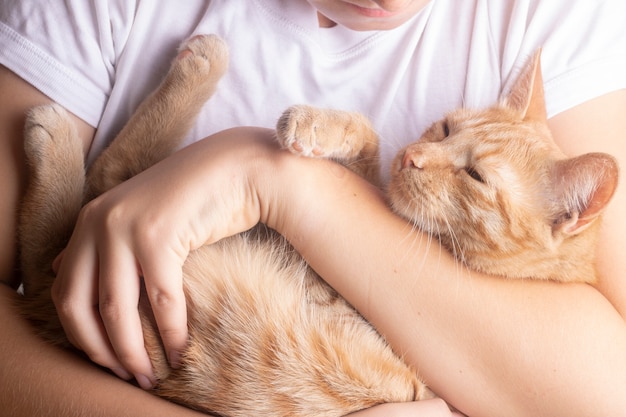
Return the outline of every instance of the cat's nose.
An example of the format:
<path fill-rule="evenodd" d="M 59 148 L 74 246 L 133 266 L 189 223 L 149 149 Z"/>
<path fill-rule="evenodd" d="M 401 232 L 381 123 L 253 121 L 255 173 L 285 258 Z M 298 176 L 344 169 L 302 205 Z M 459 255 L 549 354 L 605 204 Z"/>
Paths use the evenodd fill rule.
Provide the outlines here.
<path fill-rule="evenodd" d="M 423 169 L 424 167 L 424 157 L 423 152 L 417 149 L 413 148 L 407 148 L 402 159 L 402 169 L 408 168 L 412 168 Z"/>

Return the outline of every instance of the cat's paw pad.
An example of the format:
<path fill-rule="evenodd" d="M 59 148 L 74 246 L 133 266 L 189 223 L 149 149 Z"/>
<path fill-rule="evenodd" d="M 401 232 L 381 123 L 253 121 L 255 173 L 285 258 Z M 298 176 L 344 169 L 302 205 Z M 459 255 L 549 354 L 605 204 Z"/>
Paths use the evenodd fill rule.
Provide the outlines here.
<path fill-rule="evenodd" d="M 219 36 L 210 34 L 211 35 L 197 35 L 190 38 L 183 42 L 179 48 L 178 54 L 173 64 L 172 72 L 181 72 L 192 80 L 200 78 L 205 80 L 210 77 L 210 82 L 214 83 L 225 73 L 228 66 L 229 57 L 228 48 L 225 42 Z"/>
<path fill-rule="evenodd" d="M 34 160 L 41 160 L 47 155 L 53 155 L 57 152 L 61 154 L 69 147 L 78 145 L 73 142 L 77 139 L 77 135 L 75 126 L 68 113 L 63 107 L 57 104 L 51 104 L 36 107 L 30 110 L 26 118 L 24 134 L 24 146 L 27 158 Z"/>
<path fill-rule="evenodd" d="M 320 109 L 303 105 L 291 107 L 284 112 L 277 123 L 277 139 L 282 147 L 300 155 L 311 157 L 333 158 L 342 160 L 352 158 L 359 154 L 363 146 L 363 138 L 357 134 L 353 134 L 351 114 L 327 109 Z"/>

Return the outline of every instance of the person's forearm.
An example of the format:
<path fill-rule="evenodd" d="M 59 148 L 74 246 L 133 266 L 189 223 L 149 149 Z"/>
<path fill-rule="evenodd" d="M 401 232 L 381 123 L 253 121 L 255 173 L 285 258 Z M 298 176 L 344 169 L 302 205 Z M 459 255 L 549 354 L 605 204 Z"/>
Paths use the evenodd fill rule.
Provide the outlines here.
<path fill-rule="evenodd" d="M 51 346 L 34 334 L 28 323 L 18 317 L 14 308 L 10 304 L 17 295 L 7 286 L 0 284 L 0 351 L 2 355 L 0 359 L 0 414 L 15 417 L 26 416 L 50 417 L 139 416 L 199 416 L 200 414 L 158 398 L 126 382 L 108 374 L 70 352 Z"/>
<path fill-rule="evenodd" d="M 590 287 L 526 281 L 507 281 L 471 273 L 457 264 L 433 241 L 415 232 L 402 220 L 391 214 L 380 196 L 351 175 L 320 161 L 291 160 L 287 157 L 280 169 L 284 194 L 274 193 L 280 204 L 289 204 L 290 210 L 277 210 L 274 217 L 268 215 L 268 222 L 286 236 L 318 272 L 374 324 L 398 351 L 417 367 L 435 391 L 462 411 L 473 416 L 616 415 L 626 409 L 626 328 L 622 319 L 605 299 Z M 326 190 L 308 200 L 300 190 Z"/>

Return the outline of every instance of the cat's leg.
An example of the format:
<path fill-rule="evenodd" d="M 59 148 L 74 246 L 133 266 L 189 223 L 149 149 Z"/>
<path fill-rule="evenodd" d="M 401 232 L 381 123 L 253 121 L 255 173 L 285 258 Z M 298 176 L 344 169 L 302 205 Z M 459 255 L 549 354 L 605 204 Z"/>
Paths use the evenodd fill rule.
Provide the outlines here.
<path fill-rule="evenodd" d="M 96 196 L 153 165 L 174 152 L 192 125 L 202 106 L 213 94 L 220 79 L 226 71 L 228 64 L 228 50 L 225 42 L 215 35 L 200 35 L 189 39 L 183 43 L 166 77 L 158 88 L 141 105 L 112 143 L 94 163 L 88 173 L 89 199 Z"/>
<path fill-rule="evenodd" d="M 65 246 L 72 231 L 83 201 L 85 180 L 83 147 L 74 124 L 64 109 L 58 105 L 49 105 L 35 108 L 27 116 L 24 135 L 25 155 L 29 172 L 28 183 L 21 207 L 18 226 L 21 276 L 24 286 L 24 296 L 20 301 L 19 309 L 24 316 L 37 323 L 38 331 L 50 340 L 68 345 L 53 304 L 50 291 L 54 278 L 52 267 L 53 260 Z"/>
<path fill-rule="evenodd" d="M 337 160 L 373 183 L 379 185 L 380 178 L 378 150 L 378 136 L 368 119 L 360 113 L 321 108 L 303 105 L 292 106 L 284 112 L 277 124 L 277 138 L 281 146 L 303 156 L 325 158 Z"/>

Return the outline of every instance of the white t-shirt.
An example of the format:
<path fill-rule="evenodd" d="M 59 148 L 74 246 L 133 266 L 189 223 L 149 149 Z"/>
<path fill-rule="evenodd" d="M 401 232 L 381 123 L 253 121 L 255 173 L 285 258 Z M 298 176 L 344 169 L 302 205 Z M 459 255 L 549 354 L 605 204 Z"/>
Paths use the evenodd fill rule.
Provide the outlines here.
<path fill-rule="evenodd" d="M 340 26 L 319 29 L 315 9 L 305 0 L 0 0 L 0 62 L 99 130 L 89 155 L 92 159 L 120 129 L 143 98 L 160 83 L 182 40 L 196 33 L 219 33 L 231 48 L 231 64 L 215 95 L 205 106 L 186 143 L 232 126 L 253 125 L 272 127 L 284 109 L 297 102 L 362 112 L 371 118 L 382 139 L 381 154 L 386 165 L 399 147 L 416 139 L 427 126 L 448 111 L 459 106 L 488 106 L 511 84 L 520 69 L 539 47 L 543 47 L 542 62 L 549 117 L 601 94 L 626 87 L 626 0 L 432 0 L 421 12 L 404 25 L 392 31 L 352 32 Z"/>

